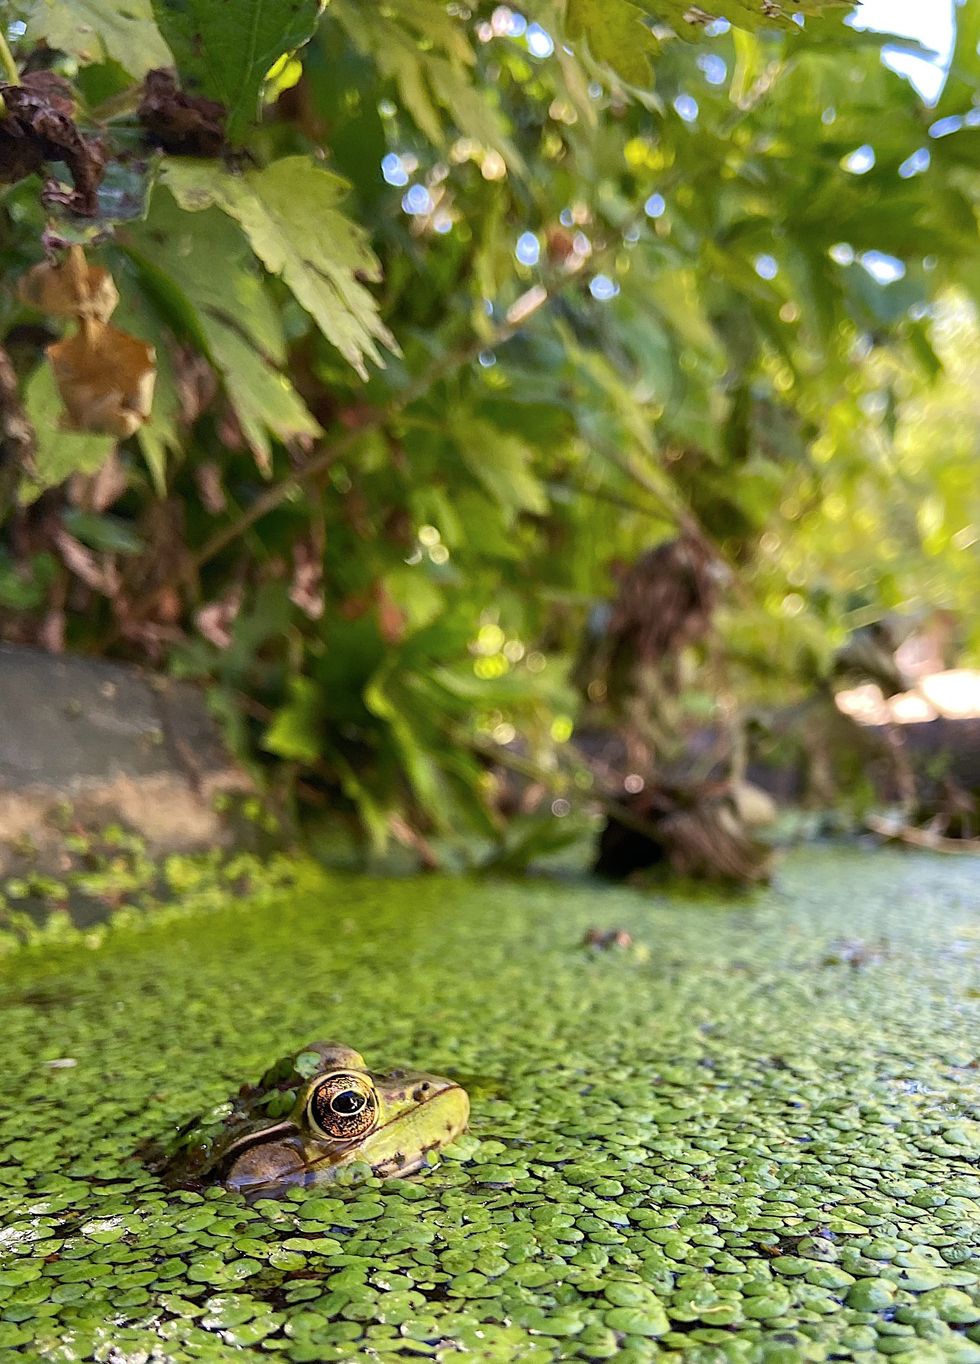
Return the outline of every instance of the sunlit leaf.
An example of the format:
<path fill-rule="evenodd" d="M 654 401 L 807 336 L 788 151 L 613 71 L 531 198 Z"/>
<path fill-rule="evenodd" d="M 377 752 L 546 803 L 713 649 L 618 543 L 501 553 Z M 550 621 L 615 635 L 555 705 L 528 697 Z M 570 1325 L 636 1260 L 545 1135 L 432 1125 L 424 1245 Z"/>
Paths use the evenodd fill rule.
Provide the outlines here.
<path fill-rule="evenodd" d="M 263 746 L 267 751 L 287 759 L 314 762 L 321 749 L 321 725 L 323 709 L 318 687 L 309 678 L 295 677 L 289 681 L 289 700 L 276 713 L 263 738 Z"/>
<path fill-rule="evenodd" d="M 569 36 L 574 40 L 585 36 L 595 60 L 608 64 L 627 82 L 641 86 L 649 83 L 651 72 L 650 57 L 657 47 L 651 30 L 642 22 L 643 11 L 630 0 L 567 0 L 566 19 Z"/>
<path fill-rule="evenodd" d="M 308 156 L 283 157 L 264 168 L 236 176 L 225 170 L 185 160 L 169 160 L 162 175 L 183 208 L 195 212 L 215 205 L 241 225 L 255 252 L 272 274 L 279 275 L 316 322 L 323 333 L 365 379 L 367 359 L 384 364 L 379 346 L 395 347 L 394 339 L 379 318 L 375 301 L 358 277 L 377 281 L 380 268 L 363 231 L 340 213 L 337 206 L 346 191 L 345 182 L 320 167 Z"/>
<path fill-rule="evenodd" d="M 285 343 L 280 320 L 257 273 L 248 268 L 249 252 L 244 238 L 230 219 L 215 211 L 191 214 L 179 211 L 168 194 L 157 194 L 147 224 L 132 231 L 127 240 L 161 304 L 172 309 L 178 322 L 189 327 L 220 373 L 247 439 L 263 463 L 270 455 L 269 434 L 282 441 L 316 435 L 319 428 L 280 367 L 285 359 Z M 221 271 L 214 270 L 215 255 L 223 261 Z"/>
<path fill-rule="evenodd" d="M 112 59 L 137 80 L 151 69 L 172 64 L 172 55 L 157 26 L 151 0 L 126 0 L 125 5 L 112 0 L 32 0 L 28 17 L 26 38 L 32 42 L 44 41 L 49 47 L 68 53 L 83 63 L 100 63 Z"/>

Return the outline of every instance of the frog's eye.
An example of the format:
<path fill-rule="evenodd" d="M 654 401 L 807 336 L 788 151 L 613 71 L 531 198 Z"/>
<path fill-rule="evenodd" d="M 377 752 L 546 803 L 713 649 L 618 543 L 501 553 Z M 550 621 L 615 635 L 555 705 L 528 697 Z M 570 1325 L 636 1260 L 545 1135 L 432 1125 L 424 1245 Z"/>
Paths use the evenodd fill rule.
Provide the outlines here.
<path fill-rule="evenodd" d="M 378 1100 L 374 1086 L 366 1076 L 348 1072 L 336 1072 L 319 1080 L 312 1089 L 307 1104 L 307 1114 L 311 1127 L 319 1134 L 340 1140 L 352 1140 L 364 1136 L 374 1128 L 378 1117 Z"/>

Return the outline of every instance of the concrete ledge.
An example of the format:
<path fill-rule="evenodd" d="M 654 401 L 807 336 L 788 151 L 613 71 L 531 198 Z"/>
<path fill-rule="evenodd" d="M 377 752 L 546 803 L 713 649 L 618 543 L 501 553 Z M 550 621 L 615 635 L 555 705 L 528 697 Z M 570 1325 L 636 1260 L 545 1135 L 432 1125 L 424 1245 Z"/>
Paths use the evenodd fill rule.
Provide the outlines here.
<path fill-rule="evenodd" d="M 0 645 L 0 871 L 7 871 L 33 848 L 42 862 L 49 861 L 63 839 L 66 806 L 75 828 L 94 829 L 116 822 L 141 835 L 154 851 L 184 851 L 233 842 L 231 826 L 214 809 L 215 797 L 223 793 L 249 793 L 253 783 L 230 757 L 197 687 L 103 660 L 53 654 L 18 646 Z"/>

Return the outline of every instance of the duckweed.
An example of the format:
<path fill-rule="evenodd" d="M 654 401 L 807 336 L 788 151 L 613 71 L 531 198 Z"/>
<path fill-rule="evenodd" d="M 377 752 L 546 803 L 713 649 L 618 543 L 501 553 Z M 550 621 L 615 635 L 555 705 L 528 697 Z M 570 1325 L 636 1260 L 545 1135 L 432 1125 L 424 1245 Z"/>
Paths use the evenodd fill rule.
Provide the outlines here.
<path fill-rule="evenodd" d="M 213 863 L 175 865 L 188 905 L 142 912 L 133 901 L 106 927 L 47 933 L 6 955 L 0 980 L 0 1358 L 52 1361 L 233 1361 L 249 1354 L 303 1364 L 369 1360 L 594 1361 L 774 1364 L 832 1360 L 980 1363 L 980 1203 L 977 1042 L 980 877 L 972 863 L 882 852 L 811 850 L 791 857 L 773 888 L 745 898 L 601 889 L 587 882 L 360 879 L 284 862 L 233 881 Z M 278 1056 L 322 1036 L 360 1048 L 378 1068 L 403 1064 L 457 1076 L 472 1095 L 472 1131 L 415 1182 L 366 1179 L 305 1189 L 250 1205 L 221 1189 L 168 1192 L 133 1153 L 260 1074 Z M 595 953 L 580 946 L 594 925 L 625 930 L 646 952 Z M 857 967 L 832 949 L 840 940 L 874 943 Z"/>

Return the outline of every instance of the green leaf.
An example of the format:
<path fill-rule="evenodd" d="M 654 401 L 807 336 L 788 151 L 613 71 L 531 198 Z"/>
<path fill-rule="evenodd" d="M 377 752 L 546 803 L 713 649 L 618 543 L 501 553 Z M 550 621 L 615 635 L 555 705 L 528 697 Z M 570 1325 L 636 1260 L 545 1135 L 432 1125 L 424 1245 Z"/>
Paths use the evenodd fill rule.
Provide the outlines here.
<path fill-rule="evenodd" d="M 182 207 L 192 212 L 215 206 L 239 222 L 257 256 L 270 272 L 280 277 L 328 338 L 363 378 L 367 378 L 366 358 L 383 367 L 379 344 L 397 351 L 396 343 L 378 315 L 376 302 L 357 276 L 376 282 L 380 277 L 379 263 L 368 245 L 366 233 L 337 211 L 337 204 L 347 188 L 346 182 L 318 166 L 309 156 L 291 156 L 276 161 L 266 167 L 237 175 L 218 167 L 180 159 L 169 159 L 163 167 L 163 178 Z"/>
<path fill-rule="evenodd" d="M 419 565 L 412 566 L 401 564 L 390 570 L 383 580 L 384 590 L 403 613 L 410 630 L 420 629 L 430 624 L 445 607 L 445 595 L 427 576 L 424 569 Z"/>
<path fill-rule="evenodd" d="M 0 547 L 0 605 L 16 611 L 33 611 L 44 605 L 47 593 L 59 571 L 58 561 L 50 553 L 44 552 L 26 560 L 12 561 L 4 550 Z"/>
<path fill-rule="evenodd" d="M 33 0 L 25 37 L 31 43 L 45 42 L 48 47 L 70 54 L 84 65 L 116 60 L 131 77 L 140 78 L 150 69 L 172 65 L 173 58 L 156 24 L 150 0 L 126 0 L 125 5 L 112 0 Z"/>
<path fill-rule="evenodd" d="M 585 36 L 594 59 L 607 64 L 629 84 L 648 85 L 651 74 L 649 56 L 658 48 L 653 34 L 641 21 L 643 12 L 629 0 L 567 0 L 566 22 L 569 36 L 573 41 Z"/>
<path fill-rule="evenodd" d="M 440 828 L 449 828 L 452 822 L 445 783 L 432 749 L 416 734 L 413 722 L 418 719 L 410 705 L 406 707 L 403 690 L 390 687 L 395 664 L 392 660 L 385 663 L 363 692 L 365 703 L 373 714 L 387 723 L 406 774 L 422 807 Z"/>
<path fill-rule="evenodd" d="M 344 793 L 356 808 L 368 837 L 372 854 L 379 857 L 386 851 L 389 841 L 389 817 L 382 805 L 360 779 L 347 761 L 337 752 L 330 754 L 330 759 L 339 776 Z"/>
<path fill-rule="evenodd" d="M 278 59 L 304 45 L 314 33 L 320 9 L 319 0 L 233 0 L 153 0 L 153 9 L 161 30 L 173 50 L 182 79 L 224 105 L 227 111 L 227 132 L 230 142 L 237 143 L 257 117 L 260 91 L 268 72 Z"/>
<path fill-rule="evenodd" d="M 510 821 L 499 847 L 483 862 L 483 869 L 505 874 L 524 873 L 535 860 L 553 855 L 583 840 L 588 832 L 582 819 L 536 814 L 529 816 L 519 816 Z"/>
<path fill-rule="evenodd" d="M 74 473 L 94 473 L 105 463 L 116 443 L 113 436 L 66 431 L 60 426 L 64 409 L 50 365 L 43 362 L 27 380 L 24 392 L 25 411 L 36 429 L 37 445 L 34 474 L 25 484 L 22 500 L 31 502 L 46 488 L 58 485 Z"/>
<path fill-rule="evenodd" d="M 144 548 L 144 543 L 129 523 L 120 517 L 89 512 L 76 508 L 67 508 L 63 514 L 63 523 L 71 535 L 90 548 L 100 552 L 130 555 L 138 554 Z"/>
<path fill-rule="evenodd" d="M 548 502 L 545 490 L 530 468 L 534 453 L 533 448 L 517 436 L 504 431 L 489 422 L 474 420 L 455 424 L 453 432 L 460 457 L 473 475 L 502 507 L 511 513 L 526 511 L 542 514 L 547 510 Z"/>
<path fill-rule="evenodd" d="M 277 711 L 264 737 L 262 746 L 267 751 L 284 758 L 304 762 L 314 762 L 320 755 L 322 743 L 321 726 L 323 711 L 320 688 L 308 677 L 292 677 L 288 684 L 289 701 Z"/>
<path fill-rule="evenodd" d="M 178 329 L 189 329 L 221 375 L 247 441 L 261 462 L 267 463 L 270 453 L 269 434 L 282 441 L 319 434 L 319 427 L 281 369 L 287 354 L 280 320 L 262 280 L 253 269 L 247 243 L 235 223 L 217 211 L 189 214 L 181 211 L 169 194 L 156 194 L 147 224 L 130 232 L 125 240 L 164 312 L 169 311 Z M 161 412 L 161 423 L 152 427 L 144 452 L 151 461 L 173 445 L 174 429 Z M 214 260 L 222 261 L 221 271 L 215 271 Z M 170 416 L 176 421 L 176 407 Z"/>
<path fill-rule="evenodd" d="M 755 31 L 776 27 L 799 32 L 793 16 L 821 16 L 834 9 L 851 9 L 852 0 L 706 0 L 703 5 L 693 4 L 688 0 L 640 0 L 643 9 L 660 23 L 668 24 L 680 37 L 697 40 L 712 22 L 722 18 L 735 27 Z M 604 1 L 594 5 L 593 21 L 589 31 L 591 46 L 592 36 L 602 24 L 607 5 Z"/>
<path fill-rule="evenodd" d="M 940 118 L 959 113 L 966 113 L 976 99 L 980 84 L 977 56 L 980 51 L 980 8 L 976 4 L 970 5 L 963 4 L 955 8 L 956 38 L 948 75 L 935 111 L 935 117 Z"/>
<path fill-rule="evenodd" d="M 382 76 L 396 85 L 399 104 L 403 106 L 424 136 L 436 146 L 444 146 L 451 134 L 439 110 L 444 110 L 459 133 L 497 151 L 514 170 L 523 169 L 523 161 L 512 140 L 505 135 L 500 112 L 484 91 L 474 85 L 472 70 L 475 58 L 462 23 L 430 0 L 394 0 L 384 6 L 371 7 L 345 0 L 337 0 L 331 14 L 344 31 L 349 42 L 370 58 Z"/>

